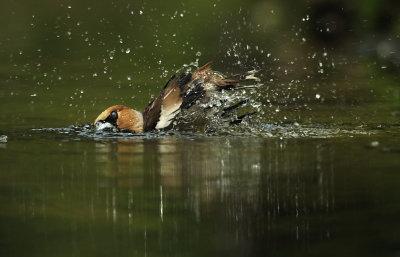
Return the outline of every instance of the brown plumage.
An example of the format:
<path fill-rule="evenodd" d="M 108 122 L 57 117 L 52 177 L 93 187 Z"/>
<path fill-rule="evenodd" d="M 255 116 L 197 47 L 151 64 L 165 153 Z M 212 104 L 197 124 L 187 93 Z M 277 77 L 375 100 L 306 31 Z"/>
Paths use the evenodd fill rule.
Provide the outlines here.
<path fill-rule="evenodd" d="M 154 130 L 165 129 L 172 127 L 173 122 L 181 110 L 186 110 L 200 101 L 206 101 L 209 93 L 218 93 L 223 89 L 234 89 L 237 85 L 237 83 L 250 80 L 260 81 L 254 75 L 255 71 L 251 71 L 243 74 L 233 76 L 226 78 L 212 71 L 210 62 L 190 73 L 183 73 L 178 76 L 173 76 L 166 84 L 160 93 L 147 107 L 142 113 L 121 105 L 117 105 L 109 107 L 98 116 L 94 122 L 97 129 L 114 128 L 131 131 L 135 133 L 141 133 Z"/>

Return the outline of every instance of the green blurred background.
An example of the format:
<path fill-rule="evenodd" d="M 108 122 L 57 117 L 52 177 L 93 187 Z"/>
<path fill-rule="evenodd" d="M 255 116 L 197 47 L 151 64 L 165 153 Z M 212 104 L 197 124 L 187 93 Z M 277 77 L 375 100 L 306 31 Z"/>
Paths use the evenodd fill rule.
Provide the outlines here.
<path fill-rule="evenodd" d="M 292 117 L 293 108 L 283 115 L 292 121 L 320 120 L 310 116 L 306 105 L 319 104 L 340 105 L 357 104 L 379 100 L 386 104 L 371 108 L 385 108 L 384 122 L 397 122 L 399 97 L 398 78 L 400 63 L 399 47 L 400 21 L 400 4 L 395 0 L 341 1 L 312 0 L 308 1 L 250 1 L 246 0 L 224 1 L 42 1 L 4 0 L 0 13 L 0 65 L 1 87 L 0 92 L 3 108 L 13 110 L 12 114 L 7 111 L 0 115 L 0 126 L 34 127 L 55 126 L 89 123 L 106 107 L 115 104 L 123 104 L 142 110 L 172 75 L 185 70 L 187 66 L 200 65 L 212 60 L 215 69 L 228 74 L 255 68 L 260 70 L 259 75 L 266 86 L 260 101 L 274 110 L 279 106 L 291 105 L 304 111 Z M 335 118 L 342 121 L 362 119 L 371 113 L 369 108 L 365 114 L 356 110 L 353 115 Z M 334 115 L 322 109 L 320 117 Z M 275 115 L 265 122 L 284 119 Z"/>

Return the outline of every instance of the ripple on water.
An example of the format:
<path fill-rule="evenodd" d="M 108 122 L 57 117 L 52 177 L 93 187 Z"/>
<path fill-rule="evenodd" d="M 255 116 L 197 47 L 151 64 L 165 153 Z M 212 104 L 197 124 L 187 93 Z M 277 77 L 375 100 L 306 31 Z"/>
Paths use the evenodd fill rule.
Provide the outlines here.
<path fill-rule="evenodd" d="M 63 128 L 46 128 L 32 129 L 32 131 L 39 133 L 52 133 L 73 140 L 79 140 L 84 138 L 98 140 L 110 140 L 123 138 L 126 139 L 148 139 L 168 137 L 197 138 L 211 136 L 242 136 L 253 137 L 276 138 L 324 138 L 347 137 L 376 134 L 376 130 L 361 128 L 347 128 L 335 127 L 333 128 L 317 124 L 310 126 L 301 125 L 297 123 L 280 125 L 274 124 L 259 124 L 255 126 L 245 122 L 239 126 L 232 126 L 205 132 L 199 132 L 181 131 L 175 130 L 151 132 L 140 134 L 135 134 L 130 132 L 120 131 L 99 131 L 95 129 L 91 125 L 75 126 L 71 126 Z"/>

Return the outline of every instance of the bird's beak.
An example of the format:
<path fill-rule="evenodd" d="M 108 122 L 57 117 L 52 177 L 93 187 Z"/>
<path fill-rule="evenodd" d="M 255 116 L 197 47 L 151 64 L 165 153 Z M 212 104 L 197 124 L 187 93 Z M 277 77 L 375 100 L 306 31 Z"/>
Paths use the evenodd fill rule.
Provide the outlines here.
<path fill-rule="evenodd" d="M 96 130 L 101 131 L 111 129 L 116 129 L 116 127 L 112 124 L 108 122 L 102 120 L 97 122 L 94 125 Z"/>
<path fill-rule="evenodd" d="M 96 130 L 103 130 L 110 129 L 114 130 L 118 128 L 117 122 L 119 109 L 117 108 L 120 106 L 112 106 L 101 113 L 96 119 L 93 124 Z"/>

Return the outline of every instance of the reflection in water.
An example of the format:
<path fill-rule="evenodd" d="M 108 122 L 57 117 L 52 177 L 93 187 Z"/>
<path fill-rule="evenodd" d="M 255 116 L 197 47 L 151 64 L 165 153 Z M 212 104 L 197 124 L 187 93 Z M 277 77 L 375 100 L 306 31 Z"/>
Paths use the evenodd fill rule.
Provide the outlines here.
<path fill-rule="evenodd" d="M 306 244 L 310 237 L 310 220 L 315 215 L 323 215 L 334 211 L 334 176 L 333 159 L 334 151 L 322 144 L 303 146 L 302 142 L 273 139 L 261 141 L 256 138 L 220 138 L 197 140 L 194 144 L 190 139 L 163 138 L 150 140 L 138 140 L 120 139 L 115 142 L 96 143 L 96 160 L 100 165 L 100 179 L 112 179 L 113 183 L 106 193 L 106 207 L 107 219 L 112 218 L 113 222 L 118 222 L 117 217 L 123 216 L 128 212 L 130 231 L 134 231 L 135 217 L 135 209 L 141 211 L 150 211 L 153 223 L 156 213 L 160 222 L 173 222 L 176 233 L 181 230 L 188 230 L 198 235 L 204 232 L 202 226 L 206 227 L 215 222 L 220 223 L 214 228 L 216 235 L 215 240 L 223 245 L 224 240 L 235 242 L 243 248 L 247 243 L 265 240 L 274 241 L 273 235 L 278 234 Z M 115 203 L 120 201 L 121 192 L 127 192 L 128 208 L 118 208 Z M 328 227 L 320 231 L 319 238 L 329 238 L 330 232 Z M 138 206 L 138 194 L 142 189 L 146 195 L 141 203 L 147 206 Z M 197 222 L 188 224 L 178 217 L 185 213 L 185 218 Z M 165 237 L 161 236 L 160 240 L 168 240 L 169 235 Z M 179 233 L 174 236 L 184 236 Z M 164 226 L 160 224 L 161 231 Z"/>
<path fill-rule="evenodd" d="M 125 255 L 160 256 L 218 256 L 225 254 L 235 256 L 263 255 L 278 253 L 283 256 L 306 255 L 311 248 L 317 253 L 329 245 L 330 249 L 356 238 L 366 247 L 371 240 L 384 240 L 388 226 L 372 225 L 368 222 L 381 207 L 383 199 L 389 207 L 391 201 L 383 196 L 390 192 L 396 197 L 397 163 L 388 161 L 393 157 L 374 148 L 354 146 L 351 139 L 334 139 L 294 138 L 290 139 L 247 137 L 185 137 L 167 136 L 152 138 L 129 137 L 103 140 L 59 140 L 37 139 L 31 144 L 25 139 L 23 147 L 14 141 L 7 142 L 8 155 L 0 155 L 1 170 L 0 221 L 4 237 L 0 255 L 13 256 L 26 256 L 27 249 L 42 256 L 53 256 L 61 252 L 70 255 L 121 256 Z M 394 179 L 384 180 L 376 170 L 385 166 L 385 174 Z M 356 244 L 347 243 L 343 249 L 359 249 Z M 19 247 L 22 232 L 23 241 L 30 247 L 24 248 Z M 396 208 L 388 210 L 397 218 Z M 368 231 L 378 231 L 372 239 Z M 372 227 L 366 231 L 366 222 Z M 16 156 L 25 160 L 18 161 Z"/>

